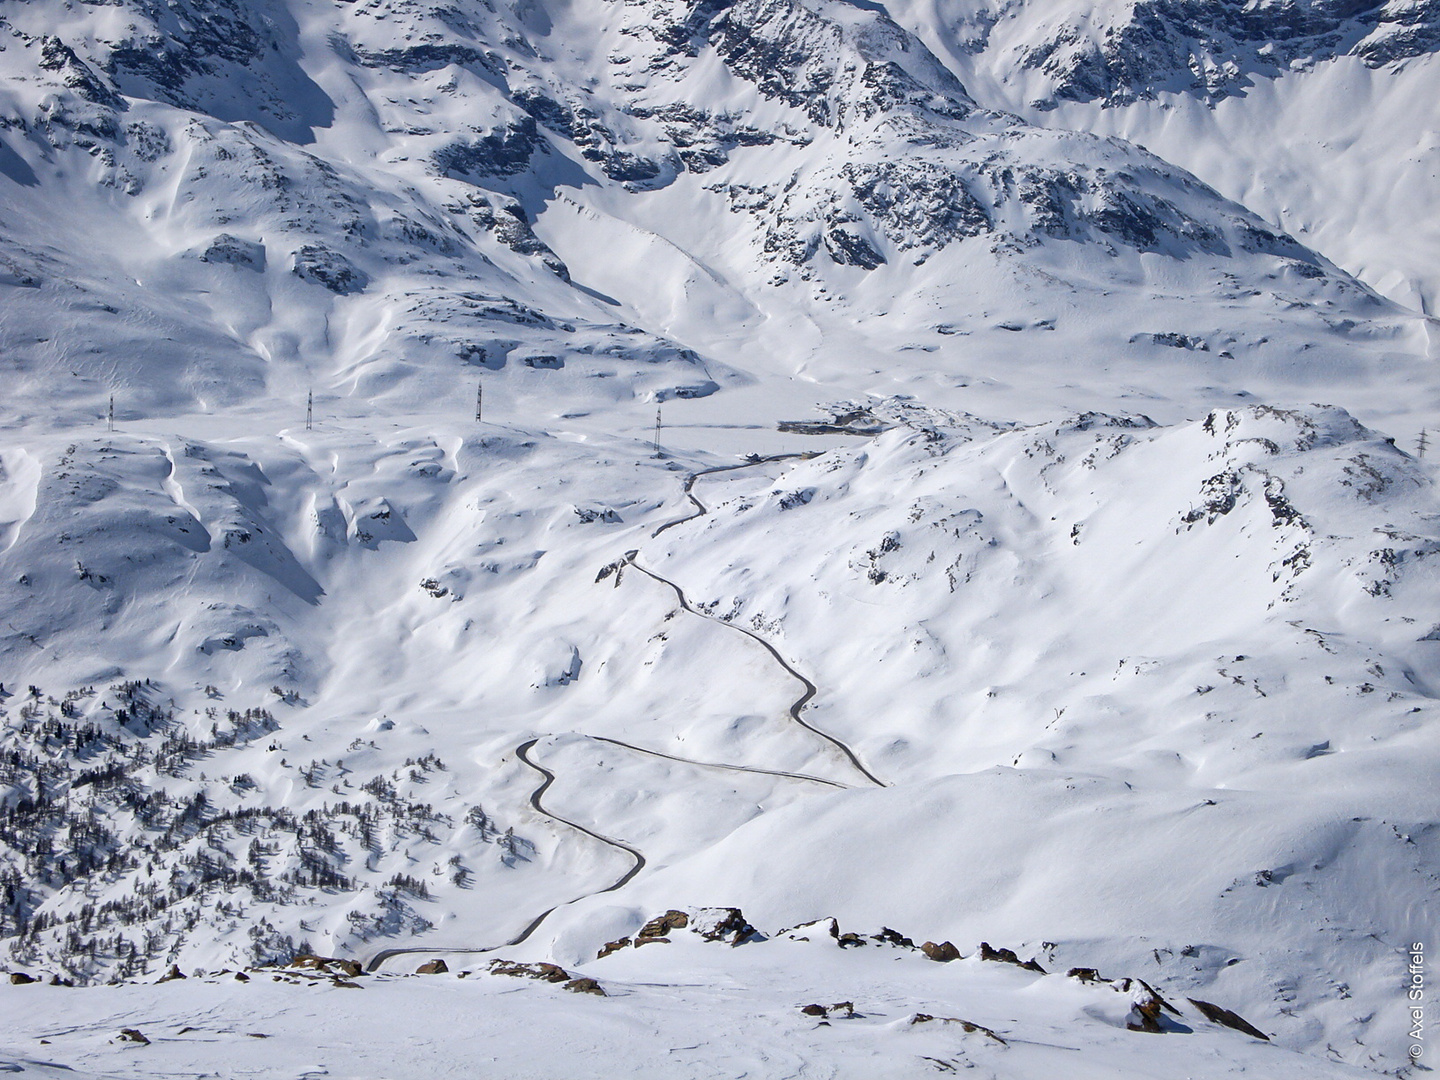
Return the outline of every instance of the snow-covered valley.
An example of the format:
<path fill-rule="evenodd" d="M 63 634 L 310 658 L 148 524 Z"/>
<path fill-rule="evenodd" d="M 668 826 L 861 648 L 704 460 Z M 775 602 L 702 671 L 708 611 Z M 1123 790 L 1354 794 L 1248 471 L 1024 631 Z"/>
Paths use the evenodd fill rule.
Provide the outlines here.
<path fill-rule="evenodd" d="M 668 3 L 126 2 L 117 5 L 0 3 L 0 946 L 7 970 L 0 1063 L 34 1075 L 915 1076 L 966 1069 L 1001 1078 L 1409 1075 L 1411 942 L 1429 942 L 1440 862 L 1436 723 L 1440 676 L 1440 507 L 1432 462 L 1416 448 L 1437 398 L 1428 185 L 1392 154 L 1412 120 L 1386 119 L 1434 61 L 1424 49 L 1370 63 L 1411 15 L 1384 14 L 1360 54 L 1310 49 L 1307 71 L 1259 71 L 1248 95 L 1156 81 L 1089 96 L 1048 68 L 1004 67 L 1010 21 L 982 41 L 954 30 L 985 12 L 819 0 Z M 1300 131 L 1362 53 L 1379 121 L 1312 186 L 1262 133 L 1279 116 Z M 1349 200 L 1373 154 L 1410 201 Z"/>

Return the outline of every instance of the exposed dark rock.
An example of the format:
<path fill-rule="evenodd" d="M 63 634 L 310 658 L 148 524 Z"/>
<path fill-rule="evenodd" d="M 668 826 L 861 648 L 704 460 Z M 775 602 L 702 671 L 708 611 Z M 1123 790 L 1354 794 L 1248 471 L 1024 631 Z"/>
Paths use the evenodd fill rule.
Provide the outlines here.
<path fill-rule="evenodd" d="M 832 917 L 799 924 L 788 930 L 782 931 L 783 935 L 799 941 L 809 941 L 816 937 L 822 937 L 827 936 L 833 940 L 838 940 L 840 936 L 838 922 Z"/>
<path fill-rule="evenodd" d="M 602 946 L 597 955 L 597 959 L 603 958 L 615 952 L 630 946 L 632 942 L 630 937 L 624 937 L 623 938 L 611 941 Z"/>
<path fill-rule="evenodd" d="M 26 973 L 20 972 L 11 972 L 9 978 L 11 985 L 25 985 L 35 983 L 40 980 Z"/>
<path fill-rule="evenodd" d="M 463 44 L 453 43 L 425 43 L 398 48 L 370 51 L 353 47 L 351 51 L 357 62 L 366 67 L 384 67 L 399 73 L 420 75 L 452 66 L 469 68 L 497 77 L 504 77 L 507 71 L 504 61 L 496 55 Z"/>
<path fill-rule="evenodd" d="M 1175 332 L 1160 332 L 1136 334 L 1130 339 L 1132 343 L 1141 342 L 1148 342 L 1158 345 L 1195 351 L 1209 351 L 1209 345 L 1204 339 Z"/>
<path fill-rule="evenodd" d="M 826 1018 L 833 1016 L 844 1018 L 853 1018 L 855 1014 L 853 1002 L 843 1001 L 826 1005 L 808 1004 L 799 1008 L 800 1012 L 805 1015 Z"/>
<path fill-rule="evenodd" d="M 266 254 L 263 244 L 241 239 L 229 234 L 221 233 L 214 237 L 200 257 L 201 261 L 209 263 L 224 264 L 246 267 L 257 270 L 263 270 L 266 263 Z"/>
<path fill-rule="evenodd" d="M 1236 1013 L 1211 1003 L 1191 998 L 1189 1001 L 1211 1022 L 1237 1030 L 1261 1040 L 1270 1041 L 1270 1037 L 1262 1032 Z"/>
<path fill-rule="evenodd" d="M 293 256 L 292 273 L 303 280 L 318 283 L 338 295 L 345 295 L 361 291 L 368 285 L 368 276 L 339 253 L 317 244 L 308 244 L 301 247 Z"/>
<path fill-rule="evenodd" d="M 436 151 L 432 158 L 438 173 L 451 178 L 470 181 L 510 176 L 528 169 L 533 156 L 544 148 L 545 141 L 531 116 L 525 114 L 483 136 L 454 141 Z"/>
<path fill-rule="evenodd" d="M 180 970 L 177 965 L 172 964 L 166 973 L 156 981 L 162 983 L 177 980 L 183 980 L 187 978 Z"/>
<path fill-rule="evenodd" d="M 993 961 L 1009 963 L 1030 971 L 1045 974 L 1045 970 L 1034 959 L 1022 962 L 1014 951 L 1008 948 L 993 949 L 987 942 L 981 942 L 979 949 L 980 959 L 984 961 Z"/>
<path fill-rule="evenodd" d="M 537 120 L 551 130 L 568 138 L 580 149 L 582 157 L 599 165 L 608 178 L 623 183 L 643 183 L 659 178 L 664 170 L 661 163 L 620 147 L 620 137 L 603 122 L 592 109 L 582 103 L 564 103 L 531 86 L 516 91 L 512 99 L 529 114 L 527 118 L 532 131 Z"/>
<path fill-rule="evenodd" d="M 490 961 L 489 968 L 490 974 L 530 978 L 553 983 L 564 983 L 572 980 L 572 976 L 557 965 L 545 962 L 531 963 L 523 963 L 499 959 Z"/>
<path fill-rule="evenodd" d="M 594 978 L 583 977 L 572 979 L 562 986 L 566 990 L 577 993 L 585 993 L 600 996 L 608 996 L 602 986 Z"/>
<path fill-rule="evenodd" d="M 289 966 L 296 969 L 313 971 L 324 974 L 335 972 L 354 978 L 364 974 L 364 969 L 359 962 L 351 959 L 324 957 L 312 954 L 300 954 L 291 961 Z"/>
<path fill-rule="evenodd" d="M 925 247 L 941 248 L 953 240 L 980 235 L 993 229 L 989 213 L 956 172 L 925 162 L 890 161 L 879 163 L 848 163 L 840 170 L 857 199 L 888 238 L 900 248 Z"/>
<path fill-rule="evenodd" d="M 669 931 L 687 927 L 689 923 L 689 917 L 684 911 L 672 909 L 654 918 L 644 925 L 636 937 L 640 939 L 664 937 Z"/>
<path fill-rule="evenodd" d="M 135 157 L 144 162 L 152 163 L 173 152 L 173 146 L 167 133 L 162 128 L 145 121 L 135 121 L 125 126 L 125 143 Z"/>
<path fill-rule="evenodd" d="M 689 928 L 706 941 L 727 941 L 734 947 L 761 937 L 759 931 L 746 920 L 740 909 L 731 907 L 698 909 L 692 916 Z"/>
<path fill-rule="evenodd" d="M 861 233 L 854 222 L 839 221 L 829 225 L 823 235 L 823 241 L 827 252 L 835 262 L 844 265 L 852 265 L 871 270 L 885 263 L 886 259 Z"/>
<path fill-rule="evenodd" d="M 512 92 L 512 100 L 537 121 L 553 131 L 573 141 L 583 128 L 578 122 L 576 109 L 561 103 L 536 87 L 523 87 Z M 585 110 L 585 119 L 593 119 L 593 114 Z"/>
<path fill-rule="evenodd" d="M 1243 485 L 1237 472 L 1228 470 L 1207 479 L 1201 486 L 1201 504 L 1188 510 L 1181 518 L 1184 523 L 1193 524 L 1203 519 L 1209 524 L 1213 524 L 1218 518 L 1231 512 L 1237 504 Z"/>
<path fill-rule="evenodd" d="M 1074 978 L 1082 982 L 1104 982 L 1109 981 L 1099 974 L 1097 969 L 1089 968 L 1077 968 L 1070 968 L 1067 973 L 1067 977 Z"/>
<path fill-rule="evenodd" d="M 888 944 L 898 947 L 910 949 L 915 949 L 913 940 L 888 927 L 883 927 L 879 933 L 871 935 L 871 940 L 884 944 Z"/>
<path fill-rule="evenodd" d="M 967 1033 L 980 1033 L 1002 1045 L 1008 1045 L 1005 1040 L 989 1028 L 959 1018 L 947 1017 L 939 1017 L 924 1013 L 916 1013 L 908 1020 L 911 1025 L 934 1022 L 960 1025 L 963 1031 Z"/>
<path fill-rule="evenodd" d="M 449 972 L 448 965 L 444 959 L 436 958 L 419 965 L 416 970 L 416 974 L 440 974 Z"/>
<path fill-rule="evenodd" d="M 131 1028 L 125 1028 L 120 1031 L 119 1038 L 123 1041 L 131 1042 L 143 1045 L 147 1045 L 151 1042 L 142 1032 L 137 1029 Z"/>
<path fill-rule="evenodd" d="M 126 107 L 122 99 L 99 78 L 90 67 L 78 58 L 74 51 L 56 36 L 44 36 L 40 42 L 39 68 L 57 75 L 62 83 L 79 97 L 87 101 L 113 109 L 122 110 Z"/>
<path fill-rule="evenodd" d="M 1149 1033 L 1163 1033 L 1167 1030 L 1162 1021 L 1162 1011 L 1165 1006 L 1163 999 L 1148 987 L 1144 987 L 1143 992 L 1137 994 L 1127 1021 L 1127 1029 Z M 1122 988 L 1129 980 L 1124 980 L 1122 984 Z"/>
<path fill-rule="evenodd" d="M 1275 78 L 1298 64 L 1326 60 L 1348 52 L 1373 67 L 1440 49 L 1440 5 L 1431 0 L 1416 4 L 1396 5 L 1367 0 L 1333 4 L 1286 0 L 1262 5 L 1216 4 L 1201 0 L 1141 0 L 1125 8 L 1121 20 L 1083 28 L 1072 21 L 1054 28 L 1046 41 L 1021 53 L 1020 67 L 1041 70 L 1053 80 L 1056 98 L 1119 105 L 1182 88 L 1211 102 L 1242 92 L 1255 78 Z"/>
<path fill-rule="evenodd" d="M 568 268 L 552 249 L 536 236 L 519 203 L 512 198 L 495 193 L 473 190 L 466 193 L 465 201 L 448 207 L 452 212 L 466 214 L 475 225 L 491 233 L 500 242 L 518 254 L 539 259 L 545 267 L 565 281 L 571 280 Z"/>
<path fill-rule="evenodd" d="M 687 170 L 696 173 L 706 172 L 726 163 L 732 150 L 740 146 L 768 145 L 777 141 L 777 134 L 738 124 L 733 117 L 726 115 L 717 116 L 681 102 L 658 107 L 641 106 L 629 108 L 629 115 L 642 119 L 653 119 L 662 126 L 667 140 Z"/>
<path fill-rule="evenodd" d="M 589 524 L 599 522 L 609 524 L 621 523 L 623 519 L 613 508 L 581 507 L 577 506 L 572 508 L 582 524 Z"/>
<path fill-rule="evenodd" d="M 933 961 L 942 962 L 950 962 L 960 958 L 959 950 L 949 941 L 938 943 L 928 941 L 922 944 L 921 949 L 925 956 Z"/>
<path fill-rule="evenodd" d="M 582 154 L 592 160 L 597 160 L 608 177 L 613 180 L 625 183 L 643 183 L 661 176 L 662 166 L 660 162 L 626 151 L 615 151 L 607 153 L 596 151 L 587 151 Z"/>

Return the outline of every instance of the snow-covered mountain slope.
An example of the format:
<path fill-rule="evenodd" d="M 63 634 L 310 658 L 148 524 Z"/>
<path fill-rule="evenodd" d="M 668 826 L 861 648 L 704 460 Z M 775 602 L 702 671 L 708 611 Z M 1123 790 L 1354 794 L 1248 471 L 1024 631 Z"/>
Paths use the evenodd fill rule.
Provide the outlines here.
<path fill-rule="evenodd" d="M 1437 124 L 1440 120 L 1435 51 L 1440 42 L 1433 5 L 1233 4 L 993 4 L 968 0 L 888 0 L 886 10 L 936 52 L 985 106 L 1009 109 L 1047 126 L 1119 135 L 1185 168 L 1402 304 L 1434 314 L 1440 275 L 1436 262 Z"/>
<path fill-rule="evenodd" d="M 10 1027 L 26 1049 L 0 1058 L 22 1076 L 108 1077 L 227 1072 L 243 1060 L 248 1074 L 267 1078 L 298 1075 L 407 1076 L 439 1073 L 557 1078 L 577 1072 L 656 1078 L 683 1076 L 822 1076 L 844 1078 L 912 1078 L 951 1073 L 1026 1078 L 1062 1075 L 1093 1080 L 1180 1080 L 1201 1075 L 1253 1075 L 1282 1080 L 1354 1080 L 1374 1073 L 1290 1052 L 1208 1019 L 1189 998 L 1158 998 L 1143 979 L 1046 975 L 977 959 L 935 963 L 903 944 L 872 940 L 841 948 L 823 924 L 732 947 L 726 940 L 706 942 L 690 931 L 713 911 L 681 914 L 690 924 L 640 950 L 630 949 L 579 970 L 458 965 L 438 974 L 339 979 L 305 969 L 253 974 L 242 984 L 230 973 L 155 986 L 73 989 L 40 986 L 0 987 Z M 583 970 L 594 974 L 587 993 L 567 993 L 567 979 Z M 1142 1008 L 1156 1013 L 1158 1034 L 1126 1029 L 1143 1021 Z M 77 1070 L 62 1064 L 82 1056 L 88 1064 Z"/>
<path fill-rule="evenodd" d="M 766 993 L 761 1075 L 786 1075 L 795 997 L 819 992 L 793 940 L 745 961 L 597 952 L 671 906 L 737 904 L 769 934 L 819 917 L 953 941 L 970 957 L 983 939 L 1235 1009 L 1276 1039 L 1260 1048 L 1187 1012 L 1169 1029 L 1178 1076 L 1404 1066 L 1403 947 L 1423 934 L 1434 889 L 1435 504 L 1431 466 L 1397 449 L 1433 420 L 1432 324 L 1176 165 L 1122 140 L 1061 127 L 1074 103 L 1026 118 L 994 109 L 993 82 L 965 83 L 938 22 L 842 0 L 617 3 L 124 3 L 103 6 L 0 3 L 0 777 L 0 944 L 9 966 L 88 983 L 331 955 L 398 972 L 437 950 L 553 960 L 623 984 L 642 1012 L 657 980 L 699 983 L 674 1013 Z M 961 1060 L 943 1038 L 917 1053 L 904 1018 L 919 1010 L 1032 1039 L 1005 1017 L 1035 1000 L 1043 1041 L 1068 1039 L 1096 1076 L 1170 1069 L 1122 1023 L 1132 1000 L 1060 975 L 999 986 L 983 961 L 941 969 L 903 950 L 859 968 L 873 1000 L 845 1051 L 807 1042 L 804 1068 L 900 1047 L 896 1076 Z M 515 1012 L 615 1034 L 642 1014 L 537 999 Z M 471 984 L 391 983 L 374 998 L 463 1009 Z M 89 1026 L 64 1063 L 108 1075 L 117 1067 Z M 1058 1067 L 1028 1050 L 976 1066 L 1027 1079 Z M 324 1067 L 396 1073 L 390 1049 Z M 163 1007 L 132 985 L 119 1012 Z M 712 1073 L 740 1067 L 717 1050 L 700 1056 Z M 285 985 L 258 1015 L 288 1010 Z"/>
<path fill-rule="evenodd" d="M 849 925 L 898 924 L 936 939 L 1004 941 L 1066 965 L 1152 972 L 1176 993 L 1222 1000 L 1293 1048 L 1355 1045 L 1350 1061 L 1392 1062 L 1397 1036 L 1382 1019 L 1397 997 L 1393 940 L 1423 936 L 1435 883 L 1433 776 L 1432 473 L 1337 410 L 1290 413 L 1255 406 L 1176 426 L 1090 415 L 1042 428 L 978 422 L 898 402 L 847 422 L 896 426 L 858 448 L 696 480 L 693 491 L 711 513 L 653 533 L 688 514 L 666 463 L 540 436 L 522 443 L 499 432 L 442 450 L 401 434 L 386 457 L 356 463 L 336 436 L 226 441 L 249 459 L 192 441 L 170 477 L 164 452 L 133 437 L 99 440 L 52 467 L 92 503 L 84 512 L 42 487 L 10 550 L 12 659 L 9 832 L 11 963 L 52 966 L 71 976 L 272 960 L 298 949 L 372 957 L 380 947 L 486 949 L 517 936 L 536 914 L 641 870 L 624 890 L 556 911 L 528 940 L 532 953 L 580 963 L 667 904 L 735 903 L 772 928 L 835 913 Z M 341 487 L 295 460 L 330 459 L 370 479 Z M 157 685 L 106 685 L 148 669 Z M 623 840 L 635 856 L 562 823 Z M 817 692 L 794 722 L 806 678 Z M 532 804 L 544 768 L 557 779 Z"/>
<path fill-rule="evenodd" d="M 309 384 L 401 408 L 463 392 L 466 371 L 504 366 L 501 382 L 528 398 L 578 381 L 582 398 L 706 392 L 761 349 L 783 370 L 869 378 L 898 337 L 913 351 L 905 369 L 945 386 L 972 356 L 1007 367 L 1045 364 L 1026 392 L 1049 385 L 1049 360 L 1059 352 L 1112 356 L 1145 393 L 1175 390 L 1169 340 L 1190 340 L 1215 354 L 1181 379 L 1199 388 L 1263 392 L 1274 374 L 1285 384 L 1396 364 L 1426 348 L 1421 323 L 1382 303 L 1313 253 L 1179 171 L 1122 143 L 1034 127 L 975 108 L 962 85 L 914 38 L 876 10 L 786 2 L 724 10 L 593 4 L 555 11 L 321 6 L 268 14 L 252 6 L 188 13 L 184 34 L 144 7 L 77 9 L 59 26 L 36 6 L 6 8 L 8 246 L 16 286 L 5 317 L 13 364 L 37 375 L 14 395 L 91 412 L 117 389 L 122 412 L 206 408 L 272 395 L 294 401 Z M 1087 405 L 1110 407 L 1118 379 L 1079 364 Z M 44 211 L 59 198 L 71 209 L 62 222 Z"/>
<path fill-rule="evenodd" d="M 1225 0 L 1143 0 L 1133 3 L 977 3 L 973 0 L 931 0 L 916 17 L 927 29 L 944 33 L 959 51 L 993 53 L 1020 73 L 1035 73 L 1045 82 L 1041 100 L 1053 107 L 1056 100 L 1127 102 L 1171 92 L 1188 92 L 1212 101 L 1247 92 L 1253 84 L 1343 57 L 1353 57 L 1373 70 L 1430 55 L 1440 47 L 1440 10 L 1432 3 L 1341 3 L 1283 0 L 1246 4 Z"/>

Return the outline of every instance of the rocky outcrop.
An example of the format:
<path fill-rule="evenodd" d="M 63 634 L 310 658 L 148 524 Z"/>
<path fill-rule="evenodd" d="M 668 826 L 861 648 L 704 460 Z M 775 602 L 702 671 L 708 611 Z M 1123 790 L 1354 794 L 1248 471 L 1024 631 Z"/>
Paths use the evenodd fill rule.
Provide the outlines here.
<path fill-rule="evenodd" d="M 573 976 L 557 965 L 547 962 L 523 963 L 501 959 L 495 959 L 490 962 L 488 971 L 492 974 L 535 979 L 552 983 L 565 983 L 572 980 Z"/>
<path fill-rule="evenodd" d="M 363 966 L 357 961 L 351 959 L 326 957 L 310 954 L 300 954 L 293 959 L 289 966 L 295 969 L 326 974 L 338 973 L 351 978 L 358 977 L 364 974 Z"/>
<path fill-rule="evenodd" d="M 685 930 L 708 942 L 723 942 L 736 946 L 764 938 L 746 919 L 739 908 L 722 907 L 693 909 L 687 912 L 676 909 L 671 909 L 647 922 L 633 938 L 625 937 L 606 943 L 598 952 L 597 959 L 605 957 L 627 947 L 638 947 L 653 943 L 669 943 L 671 934 L 678 930 Z"/>
<path fill-rule="evenodd" d="M 686 928 L 689 923 L 689 917 L 685 912 L 672 909 L 661 915 L 651 920 L 643 926 L 637 935 L 637 945 L 649 940 L 664 938 L 672 930 Z"/>
<path fill-rule="evenodd" d="M 920 1012 L 912 1015 L 908 1022 L 912 1025 L 931 1023 L 938 1023 L 944 1025 L 953 1024 L 959 1026 L 966 1034 L 979 1033 L 1001 1045 L 1008 1045 L 1004 1039 L 992 1030 L 988 1028 L 963 1019 L 952 1017 L 940 1017 Z"/>
<path fill-rule="evenodd" d="M 123 101 L 108 85 L 57 36 L 49 35 L 40 40 L 39 68 L 49 73 L 83 100 L 110 108 L 120 110 L 125 108 Z"/>
<path fill-rule="evenodd" d="M 1440 4 L 1427 0 L 1417 3 L 1373 2 L 1330 4 L 1291 0 L 1255 5 L 1209 3 L 1204 0 L 1143 0 L 1123 8 L 1099 9 L 1047 27 L 1020 52 L 1019 67 L 1048 75 L 1054 99 L 1125 104 L 1179 88 L 1212 102 L 1240 93 L 1256 78 L 1273 78 L 1295 68 L 1349 53 L 1373 67 L 1433 52 L 1440 48 Z"/>
<path fill-rule="evenodd" d="M 847 1019 L 855 1016 L 854 1004 L 848 1000 L 827 1005 L 808 1004 L 798 1009 L 804 1015 L 827 1019 L 833 1016 Z"/>
<path fill-rule="evenodd" d="M 600 996 L 608 996 L 599 982 L 592 978 L 582 977 L 572 979 L 563 984 L 563 989 L 576 993 L 582 993 Z"/>
<path fill-rule="evenodd" d="M 436 150 L 431 159 L 439 175 L 472 182 L 515 175 L 529 167 L 533 156 L 545 149 L 545 141 L 531 116 L 523 115 L 482 135 L 457 139 Z"/>
<path fill-rule="evenodd" d="M 441 974 L 449 972 L 449 967 L 445 960 L 437 958 L 423 963 L 417 967 L 416 974 Z"/>
<path fill-rule="evenodd" d="M 1014 951 L 1008 948 L 992 948 L 988 942 L 981 942 L 978 951 L 979 958 L 983 961 L 994 961 L 1012 964 L 1021 968 L 1041 974 L 1046 974 L 1045 969 L 1033 959 L 1022 962 Z"/>
<path fill-rule="evenodd" d="M 450 212 L 464 215 L 478 228 L 494 236 L 496 240 L 518 254 L 537 259 L 549 270 L 564 281 L 571 280 L 568 268 L 552 249 L 537 237 L 518 201 L 506 195 L 474 189 L 465 193 L 462 199 L 446 206 Z"/>
<path fill-rule="evenodd" d="M 292 259 L 292 273 L 301 280 L 316 283 L 338 295 L 346 295 L 362 291 L 368 285 L 368 276 L 342 254 L 320 244 L 305 244 L 295 252 Z"/>
<path fill-rule="evenodd" d="M 629 937 L 623 937 L 607 943 L 601 947 L 597 954 L 597 959 L 602 959 L 620 950 L 632 946 L 632 939 Z"/>
<path fill-rule="evenodd" d="M 1270 1037 L 1262 1032 L 1236 1013 L 1205 1001 L 1189 998 L 1189 1002 L 1208 1020 L 1214 1023 L 1237 1030 L 1261 1040 L 1270 1041 Z"/>
<path fill-rule="evenodd" d="M 202 262 L 237 266 L 257 270 L 264 270 L 266 263 L 266 256 L 263 244 L 245 240 L 226 233 L 222 233 L 215 236 L 199 257 Z"/>
<path fill-rule="evenodd" d="M 960 958 L 960 954 L 957 948 L 949 941 L 938 943 L 927 941 L 921 945 L 921 950 L 928 959 L 938 962 L 950 962 Z"/>

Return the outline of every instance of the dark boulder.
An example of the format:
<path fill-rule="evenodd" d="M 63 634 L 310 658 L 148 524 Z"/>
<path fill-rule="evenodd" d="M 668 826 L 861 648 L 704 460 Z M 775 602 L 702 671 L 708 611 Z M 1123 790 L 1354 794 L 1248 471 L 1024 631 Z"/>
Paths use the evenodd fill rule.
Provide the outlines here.
<path fill-rule="evenodd" d="M 960 954 L 957 948 L 949 941 L 938 943 L 927 941 L 921 945 L 921 950 L 927 958 L 937 962 L 950 962 L 960 958 Z"/>

